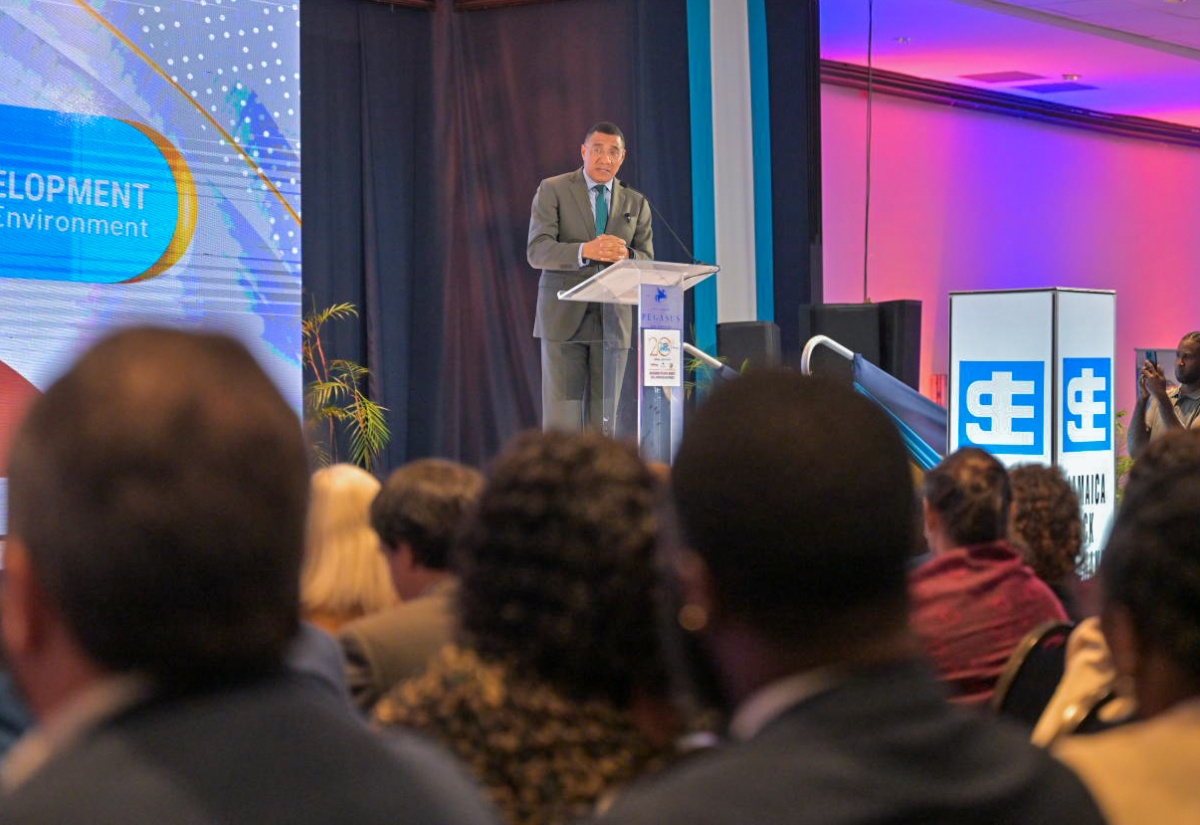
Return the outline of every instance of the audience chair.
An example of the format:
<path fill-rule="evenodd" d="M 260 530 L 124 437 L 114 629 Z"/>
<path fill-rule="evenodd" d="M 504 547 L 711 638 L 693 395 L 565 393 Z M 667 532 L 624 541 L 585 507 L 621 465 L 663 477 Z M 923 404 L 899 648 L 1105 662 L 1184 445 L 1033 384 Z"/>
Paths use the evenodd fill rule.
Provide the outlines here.
<path fill-rule="evenodd" d="M 1021 641 L 1010 657 L 997 683 L 992 700 L 992 708 L 998 714 L 1015 721 L 1031 732 L 1063 677 L 1067 640 L 1074 627 L 1073 623 L 1047 622 L 1031 630 Z"/>

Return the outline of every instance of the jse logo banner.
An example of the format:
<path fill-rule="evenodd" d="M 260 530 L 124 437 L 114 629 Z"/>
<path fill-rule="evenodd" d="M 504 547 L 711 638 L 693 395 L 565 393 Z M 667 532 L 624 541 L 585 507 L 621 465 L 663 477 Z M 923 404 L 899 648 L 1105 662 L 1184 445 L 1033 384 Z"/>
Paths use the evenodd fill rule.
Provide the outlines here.
<path fill-rule="evenodd" d="M 1108 358 L 1063 358 L 1063 452 L 1108 451 L 1112 446 L 1112 392 L 1111 388 L 1112 360 Z"/>
<path fill-rule="evenodd" d="M 1039 455 L 1045 453 L 1045 363 L 1040 361 L 961 361 L 959 367 L 959 423 L 958 442 L 960 447 L 974 446 L 996 454 Z"/>
<path fill-rule="evenodd" d="M 113 283 L 143 280 L 161 274 L 177 262 L 191 242 L 197 218 L 197 201 L 194 180 L 184 157 L 163 135 L 142 124 L 100 116 L 90 116 L 0 105 L 0 277 L 97 283 Z"/>

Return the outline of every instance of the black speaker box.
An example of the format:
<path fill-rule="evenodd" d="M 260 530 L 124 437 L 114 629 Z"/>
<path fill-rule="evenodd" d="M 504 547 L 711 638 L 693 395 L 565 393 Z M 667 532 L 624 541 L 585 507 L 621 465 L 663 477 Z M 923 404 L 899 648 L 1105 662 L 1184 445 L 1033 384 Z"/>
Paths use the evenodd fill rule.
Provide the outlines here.
<path fill-rule="evenodd" d="M 718 354 L 725 364 L 736 371 L 741 371 L 745 368 L 771 366 L 778 366 L 782 361 L 781 335 L 779 326 L 772 322 L 764 321 L 723 322 L 717 325 Z"/>
<path fill-rule="evenodd" d="M 802 345 L 815 335 L 825 335 L 865 358 L 915 389 L 919 389 L 921 314 L 921 302 L 914 300 L 899 300 L 872 304 L 831 304 L 805 305 L 800 308 L 800 340 Z M 847 375 L 849 371 L 844 360 L 826 348 L 819 348 L 814 352 L 813 371 Z"/>
<path fill-rule="evenodd" d="M 880 315 L 880 361 L 878 365 L 914 389 L 920 390 L 921 302 L 917 300 L 894 300 L 877 304 Z"/>

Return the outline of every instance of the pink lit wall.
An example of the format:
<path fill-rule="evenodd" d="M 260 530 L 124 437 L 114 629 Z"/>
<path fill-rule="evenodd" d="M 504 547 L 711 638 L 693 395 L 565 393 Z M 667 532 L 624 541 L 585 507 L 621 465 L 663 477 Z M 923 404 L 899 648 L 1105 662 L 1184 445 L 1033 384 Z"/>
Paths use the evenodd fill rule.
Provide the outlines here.
<path fill-rule="evenodd" d="M 947 372 L 949 291 L 1057 286 L 1117 290 L 1117 409 L 1133 407 L 1133 348 L 1174 347 L 1182 333 L 1200 328 L 1200 150 L 1106 136 L 1012 117 L 980 113 L 875 94 L 873 102 L 873 146 L 868 297 L 873 301 L 909 298 L 923 301 L 922 389 L 929 393 L 931 375 Z M 824 225 L 824 300 L 831 303 L 862 302 L 865 174 L 865 92 L 827 85 L 822 90 Z"/>

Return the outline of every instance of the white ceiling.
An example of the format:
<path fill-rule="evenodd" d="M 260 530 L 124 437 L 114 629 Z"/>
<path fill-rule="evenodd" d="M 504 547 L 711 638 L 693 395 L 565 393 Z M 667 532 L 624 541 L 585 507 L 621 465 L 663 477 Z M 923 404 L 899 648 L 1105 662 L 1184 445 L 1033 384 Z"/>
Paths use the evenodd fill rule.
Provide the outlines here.
<path fill-rule="evenodd" d="M 1181 47 L 1191 52 L 1192 59 L 1200 59 L 1200 0 L 1182 0 L 1176 3 L 1165 0 L 957 0 L 967 4 L 1012 13 L 1021 9 L 1054 18 L 1046 22 L 1086 29 L 1096 27 L 1112 38 L 1130 35 L 1152 41 L 1143 45 L 1159 48 Z"/>
<path fill-rule="evenodd" d="M 1139 116 L 1200 128 L 1200 0 L 954 0 L 821 0 L 822 58 L 863 65 L 867 62 L 868 9 L 873 6 L 872 62 L 877 68 L 1110 113 Z M 962 76 L 1017 71 L 1040 79 L 989 83 Z M 1077 74 L 1080 88 L 1051 92 L 1026 89 L 1022 86 L 1065 82 Z"/>

